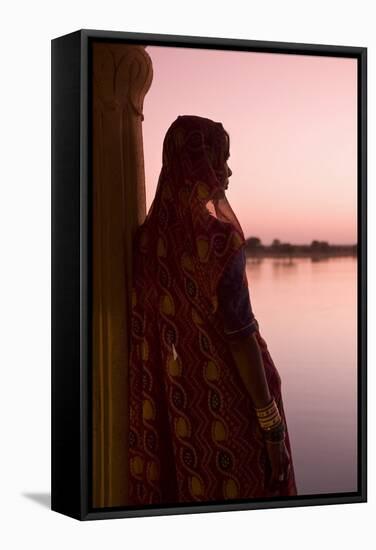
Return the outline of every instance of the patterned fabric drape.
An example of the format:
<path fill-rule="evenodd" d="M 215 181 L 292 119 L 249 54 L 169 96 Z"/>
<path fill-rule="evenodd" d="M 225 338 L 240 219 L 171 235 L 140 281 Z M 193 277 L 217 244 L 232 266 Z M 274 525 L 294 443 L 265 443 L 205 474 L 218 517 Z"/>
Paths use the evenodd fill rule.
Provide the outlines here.
<path fill-rule="evenodd" d="M 168 129 L 163 146 L 163 164 L 154 201 L 146 219 L 136 235 L 133 261 L 132 320 L 129 377 L 130 416 L 129 423 L 129 504 L 136 505 L 236 499 L 274 496 L 266 488 L 269 472 L 265 448 L 250 397 L 240 377 L 223 330 L 223 325 L 217 309 L 217 289 L 221 275 L 235 254 L 245 242 L 241 227 L 222 189 L 223 168 L 229 152 L 229 137 L 221 124 L 202 117 L 179 116 Z M 281 393 L 281 380 L 261 335 L 257 332 L 270 389 L 284 415 Z M 284 495 L 296 494 L 293 474 L 289 482 L 281 485 L 278 494 Z"/>

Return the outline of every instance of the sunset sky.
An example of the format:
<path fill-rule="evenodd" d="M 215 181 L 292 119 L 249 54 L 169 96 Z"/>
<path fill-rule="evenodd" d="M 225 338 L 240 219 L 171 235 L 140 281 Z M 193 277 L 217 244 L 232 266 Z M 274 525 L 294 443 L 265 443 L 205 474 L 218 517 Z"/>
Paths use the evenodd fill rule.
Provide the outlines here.
<path fill-rule="evenodd" d="M 144 101 L 144 118 L 143 126 L 147 203 L 148 209 L 153 199 L 162 163 L 162 145 L 164 136 L 168 128 L 178 115 L 194 114 L 222 122 L 231 137 L 229 165 L 232 171 L 227 196 L 243 228 L 246 237 L 258 236 L 264 244 L 270 244 L 274 238 L 297 244 L 310 243 L 313 239 L 326 240 L 333 244 L 352 244 L 356 242 L 357 158 L 356 146 L 357 130 L 357 61 L 353 59 L 327 57 L 148 46 L 146 50 L 152 59 L 153 69 L 153 81 Z"/>

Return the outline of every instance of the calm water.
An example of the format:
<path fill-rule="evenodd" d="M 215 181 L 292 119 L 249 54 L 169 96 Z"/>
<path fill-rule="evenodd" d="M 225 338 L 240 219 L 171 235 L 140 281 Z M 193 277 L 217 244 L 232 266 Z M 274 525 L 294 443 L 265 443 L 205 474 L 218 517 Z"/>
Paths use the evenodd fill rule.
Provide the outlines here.
<path fill-rule="evenodd" d="M 331 258 L 315 262 L 308 258 L 282 259 L 269 258 L 257 259 L 247 258 L 247 270 L 250 296 L 254 313 L 259 322 L 260 332 L 267 343 L 269 351 L 282 379 L 282 391 L 291 441 L 299 494 L 357 491 L 357 272 L 357 258 Z"/>

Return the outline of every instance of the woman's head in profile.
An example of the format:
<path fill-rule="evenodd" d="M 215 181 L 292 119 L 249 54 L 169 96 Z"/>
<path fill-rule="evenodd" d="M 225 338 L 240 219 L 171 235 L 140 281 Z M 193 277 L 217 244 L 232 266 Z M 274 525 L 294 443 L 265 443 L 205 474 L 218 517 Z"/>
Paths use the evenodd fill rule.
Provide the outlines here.
<path fill-rule="evenodd" d="M 160 210 L 162 201 L 173 203 L 174 211 L 170 216 L 176 221 L 184 219 L 189 211 L 195 220 L 200 214 L 205 217 L 209 213 L 219 220 L 230 222 L 242 234 L 239 223 L 229 204 L 225 192 L 229 184 L 229 177 L 233 174 L 227 162 L 230 155 L 230 136 L 221 123 L 207 118 L 193 115 L 179 115 L 167 130 L 163 143 L 162 160 L 162 167 L 158 183 L 156 194 L 150 213 L 156 209 Z"/>
<path fill-rule="evenodd" d="M 206 174 L 211 190 L 215 193 L 228 186 L 228 178 L 232 173 L 227 164 L 229 155 L 230 141 L 229 135 L 224 128 L 222 123 L 213 121 L 207 118 L 191 115 L 180 115 L 170 126 L 165 136 L 163 146 L 163 168 L 177 181 L 181 180 L 182 175 L 186 180 L 189 174 L 193 181 L 195 176 L 202 177 Z"/>

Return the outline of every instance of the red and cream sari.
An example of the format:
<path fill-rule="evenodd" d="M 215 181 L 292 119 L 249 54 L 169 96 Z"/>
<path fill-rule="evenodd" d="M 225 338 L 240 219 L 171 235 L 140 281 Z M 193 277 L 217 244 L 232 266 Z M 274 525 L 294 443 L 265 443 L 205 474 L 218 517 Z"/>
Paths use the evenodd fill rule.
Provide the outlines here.
<path fill-rule="evenodd" d="M 242 229 L 225 195 L 221 192 L 221 169 L 228 157 L 229 139 L 222 125 L 205 118 L 193 116 L 179 116 L 169 128 L 163 143 L 163 164 L 155 197 L 149 212 L 135 239 L 131 340 L 129 371 L 130 415 L 129 450 L 130 505 L 168 504 L 219 501 L 295 495 L 296 491 L 293 467 L 289 479 L 281 484 L 278 491 L 271 493 L 267 487 L 270 470 L 265 447 L 251 399 L 243 383 L 229 348 L 218 306 L 217 289 L 224 270 L 245 241 Z M 270 391 L 275 398 L 284 419 L 280 377 L 268 351 L 266 343 L 257 329 L 257 337 L 261 350 Z M 285 444 L 292 455 L 287 431 Z"/>

